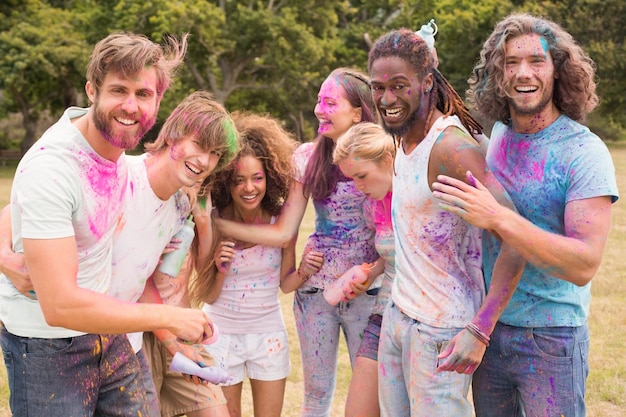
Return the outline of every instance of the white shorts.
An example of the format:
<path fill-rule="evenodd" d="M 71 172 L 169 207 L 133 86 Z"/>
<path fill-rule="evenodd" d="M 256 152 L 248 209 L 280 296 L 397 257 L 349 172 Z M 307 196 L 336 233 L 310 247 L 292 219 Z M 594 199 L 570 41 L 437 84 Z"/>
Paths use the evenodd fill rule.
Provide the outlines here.
<path fill-rule="evenodd" d="M 222 385 L 235 385 L 243 381 L 246 374 L 251 379 L 266 381 L 272 381 L 284 379 L 290 374 L 291 368 L 287 331 L 283 330 L 275 332 L 250 334 L 229 334 L 220 332 L 218 339 L 215 343 L 205 347 L 215 360 L 215 365 L 227 371 L 231 378 L 230 382 Z"/>

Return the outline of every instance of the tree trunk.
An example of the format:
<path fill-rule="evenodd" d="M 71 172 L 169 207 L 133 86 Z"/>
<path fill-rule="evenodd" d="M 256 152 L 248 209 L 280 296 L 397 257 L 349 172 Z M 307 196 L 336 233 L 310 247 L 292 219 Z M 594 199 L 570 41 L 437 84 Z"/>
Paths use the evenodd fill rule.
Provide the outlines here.
<path fill-rule="evenodd" d="M 20 148 L 22 155 L 34 144 L 37 139 L 36 135 L 37 133 L 37 121 L 32 118 L 29 112 L 22 112 L 23 120 L 23 126 L 25 130 L 24 136 L 20 146 Z"/>

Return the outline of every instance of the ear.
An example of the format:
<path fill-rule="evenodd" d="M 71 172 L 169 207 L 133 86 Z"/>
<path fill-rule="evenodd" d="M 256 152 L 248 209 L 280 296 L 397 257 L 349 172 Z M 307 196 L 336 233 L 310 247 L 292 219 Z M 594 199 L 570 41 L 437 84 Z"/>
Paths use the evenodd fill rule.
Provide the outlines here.
<path fill-rule="evenodd" d="M 362 118 L 362 109 L 361 107 L 357 107 L 353 109 L 353 120 L 352 118 L 353 123 L 357 123 L 361 122 Z"/>
<path fill-rule="evenodd" d="M 95 86 L 90 82 L 92 81 L 87 81 L 85 87 L 85 91 L 89 101 L 89 105 L 95 103 L 96 91 Z"/>
<path fill-rule="evenodd" d="M 433 74 L 429 72 L 423 79 L 421 83 L 421 85 L 423 93 L 427 94 L 432 90 L 434 83 Z"/>
<path fill-rule="evenodd" d="M 382 161 L 385 167 L 386 166 L 391 167 L 393 164 L 393 154 L 392 156 L 391 152 L 386 152 L 382 159 Z"/>

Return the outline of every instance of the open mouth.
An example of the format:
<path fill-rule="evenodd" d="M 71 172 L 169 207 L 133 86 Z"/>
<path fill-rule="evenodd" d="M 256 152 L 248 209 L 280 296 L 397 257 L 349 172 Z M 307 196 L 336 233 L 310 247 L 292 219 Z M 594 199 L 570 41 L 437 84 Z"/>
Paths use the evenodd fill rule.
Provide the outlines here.
<path fill-rule="evenodd" d="M 396 120 L 401 118 L 401 117 L 404 113 L 403 109 L 399 107 L 393 107 L 395 108 L 383 109 L 382 108 L 382 113 L 387 120 L 391 121 Z"/>
<path fill-rule="evenodd" d="M 126 126 L 131 126 L 138 123 L 136 120 L 126 118 L 118 117 L 114 117 L 114 118 L 117 122 Z"/>
<path fill-rule="evenodd" d="M 515 89 L 516 92 L 522 94 L 534 93 L 534 92 L 538 91 L 538 87 L 534 86 L 519 86 L 515 87 Z"/>
<path fill-rule="evenodd" d="M 187 169 L 196 175 L 200 175 L 202 172 L 202 170 L 194 166 L 189 164 L 190 163 L 185 162 L 185 165 Z"/>

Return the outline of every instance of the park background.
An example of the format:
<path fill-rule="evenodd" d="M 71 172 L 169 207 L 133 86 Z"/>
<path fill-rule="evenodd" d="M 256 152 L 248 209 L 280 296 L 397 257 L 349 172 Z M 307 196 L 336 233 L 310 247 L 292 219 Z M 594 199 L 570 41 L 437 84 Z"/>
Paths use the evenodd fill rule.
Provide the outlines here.
<path fill-rule="evenodd" d="M 157 126 L 145 138 L 152 141 L 162 121 L 184 96 L 198 89 L 208 90 L 231 111 L 244 110 L 272 114 L 300 141 L 313 140 L 317 126 L 313 111 L 319 86 L 331 70 L 344 65 L 366 71 L 367 53 L 372 41 L 388 30 L 405 27 L 417 30 L 434 17 L 439 30 L 436 41 L 441 71 L 462 96 L 481 47 L 497 21 L 514 10 L 547 16 L 566 28 L 597 63 L 600 106 L 587 120 L 588 126 L 608 143 L 616 165 L 620 190 L 626 189 L 626 3 L 622 0 L 480 0 L 360 0 L 220 0 L 216 1 L 194 0 L 2 0 L 0 10 L 0 204 L 7 204 L 17 159 L 69 105 L 86 105 L 83 92 L 85 67 L 94 44 L 113 31 L 124 30 L 141 33 L 158 42 L 169 34 L 191 33 L 187 59 L 163 101 Z M 589 417 L 626 416 L 626 260 L 626 210 L 620 200 L 614 207 L 612 228 L 602 266 L 593 281 L 590 323 L 592 335 L 588 395 Z M 302 396 L 302 372 L 291 306 L 293 295 L 282 295 L 281 300 L 290 336 L 293 370 L 288 380 L 283 417 L 297 416 Z M 341 349 L 333 416 L 341 416 L 351 373 L 344 344 Z M 8 416 L 8 392 L 4 367 L 0 363 L 0 417 Z M 298 251 L 313 227 L 313 212 L 309 209 L 301 226 Z M 248 394 L 243 416 L 252 416 L 251 402 Z"/>

